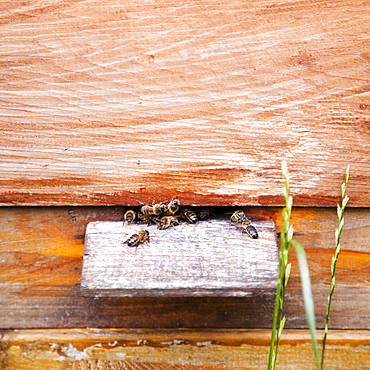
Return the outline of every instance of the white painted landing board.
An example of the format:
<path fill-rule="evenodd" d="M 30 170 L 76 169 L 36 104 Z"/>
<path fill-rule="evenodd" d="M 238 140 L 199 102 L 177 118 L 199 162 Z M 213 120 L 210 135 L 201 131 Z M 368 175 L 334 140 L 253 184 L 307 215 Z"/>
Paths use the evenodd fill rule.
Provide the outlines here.
<path fill-rule="evenodd" d="M 158 230 L 155 225 L 125 225 L 121 222 L 92 222 L 87 225 L 81 284 L 82 294 L 86 296 L 102 297 L 189 296 L 247 296 L 257 290 L 270 290 L 275 288 L 278 268 L 278 253 L 275 226 L 272 221 L 264 219 L 252 220 L 259 234 L 259 239 L 253 239 L 241 232 L 241 228 L 230 224 L 228 218 L 218 218 L 199 222 L 194 225 L 184 223 L 166 230 Z M 144 229 L 150 232 L 150 241 L 141 244 L 136 248 L 123 244 L 135 231 Z"/>

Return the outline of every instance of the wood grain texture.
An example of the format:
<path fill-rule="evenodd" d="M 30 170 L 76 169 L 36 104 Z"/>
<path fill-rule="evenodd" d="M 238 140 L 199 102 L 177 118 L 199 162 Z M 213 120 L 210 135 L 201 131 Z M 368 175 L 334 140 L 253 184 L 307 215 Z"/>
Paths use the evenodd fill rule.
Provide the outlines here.
<path fill-rule="evenodd" d="M 267 368 L 268 351 L 270 335 L 269 330 L 169 330 L 79 329 L 68 329 L 52 330 L 20 330 L 4 332 L 0 342 L 2 349 L 0 359 L 3 370 L 27 370 L 42 369 L 63 370 L 67 369 L 78 370 L 142 370 L 146 369 L 161 370 L 196 370 L 237 369 L 259 370 Z M 346 370 L 359 369 L 368 369 L 370 358 L 370 331 L 342 331 L 336 330 L 329 333 L 327 346 L 325 368 Z M 277 369 L 315 369 L 308 330 L 285 330 L 280 344 L 277 365 Z M 321 340 L 323 333 L 319 331 L 317 340 Z"/>
<path fill-rule="evenodd" d="M 225 214 L 193 224 L 183 223 L 167 230 L 158 230 L 157 225 L 128 225 L 118 221 L 99 221 L 90 223 L 86 230 L 81 287 L 82 295 L 93 297 L 153 297 L 216 296 L 243 297 L 252 295 L 254 291 L 274 292 L 276 288 L 279 262 L 276 232 L 273 221 L 263 219 L 253 220 L 253 224 L 258 231 L 259 239 L 253 239 L 241 231 L 240 226 L 230 225 L 230 214 Z M 149 232 L 150 241 L 133 248 L 123 244 L 130 236 L 140 230 L 145 230 Z"/>
<path fill-rule="evenodd" d="M 249 297 L 191 297 L 159 298 L 94 298 L 81 296 L 80 287 L 85 228 L 89 222 L 107 220 L 117 221 L 123 218 L 123 209 L 119 207 L 0 207 L 0 329 L 23 328 L 121 327 L 132 328 L 271 328 L 274 295 L 259 290 Z M 370 305 L 370 288 L 369 284 L 370 258 L 368 241 L 370 236 L 370 209 L 348 209 L 345 227 L 342 237 L 342 249 L 337 267 L 337 284 L 334 296 L 330 326 L 334 329 L 370 329 L 368 309 Z M 330 265 L 333 252 L 336 210 L 328 208 L 293 208 L 292 223 L 295 228 L 295 238 L 305 246 L 309 263 L 318 327 L 323 328 L 326 302 L 330 284 Z M 298 264 L 293 251 L 290 258 L 293 264 L 287 292 L 286 306 L 287 328 L 306 328 L 306 322 L 302 300 Z M 279 208 L 250 207 L 244 210 L 250 216 L 267 218 L 275 222 L 278 233 L 281 229 Z"/>
<path fill-rule="evenodd" d="M 0 205 L 94 205 L 137 204 L 138 200 L 151 202 L 154 196 L 177 195 L 187 204 L 230 205 L 282 205 L 280 165 L 283 159 L 288 160 L 292 179 L 292 188 L 297 205 L 335 206 L 342 177 L 348 163 L 353 167 L 348 191 L 351 206 L 370 206 L 370 32 L 370 3 L 361 0 L 261 1 L 222 0 L 154 2 L 148 1 L 97 1 L 41 0 L 34 4 L 27 2 L 3 2 L 0 9 L 1 114 L 0 119 Z"/>

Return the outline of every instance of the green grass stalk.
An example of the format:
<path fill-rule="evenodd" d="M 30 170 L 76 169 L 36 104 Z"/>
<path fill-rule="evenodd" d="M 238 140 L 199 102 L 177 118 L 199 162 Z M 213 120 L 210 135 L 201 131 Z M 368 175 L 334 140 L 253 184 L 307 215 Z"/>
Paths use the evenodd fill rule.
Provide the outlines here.
<path fill-rule="evenodd" d="M 298 258 L 300 273 L 302 289 L 303 296 L 306 316 L 308 326 L 311 336 L 311 343 L 314 355 L 315 363 L 317 368 L 320 369 L 320 361 L 319 356 L 318 345 L 316 337 L 316 328 L 314 308 L 314 304 L 312 294 L 308 265 L 307 260 L 304 249 L 301 244 L 294 240 L 292 240 L 291 243 L 295 248 Z"/>
<path fill-rule="evenodd" d="M 344 181 L 341 186 L 341 205 L 337 205 L 338 227 L 335 232 L 335 247 L 334 256 L 332 257 L 331 270 L 331 282 L 326 311 L 326 317 L 324 333 L 322 349 L 321 357 L 320 370 L 324 370 L 324 363 L 325 353 L 328 331 L 330 316 L 332 299 L 336 284 L 335 279 L 336 267 L 340 252 L 340 240 L 342 232 L 344 225 L 344 212 L 349 199 L 349 198 L 346 194 L 346 189 L 349 177 L 349 165 L 347 168 L 345 176 Z"/>
<path fill-rule="evenodd" d="M 269 356 L 268 363 L 268 370 L 275 370 L 279 343 L 279 342 L 285 323 L 285 317 L 283 317 L 283 313 L 286 287 L 288 282 L 291 268 L 290 263 L 288 266 L 288 261 L 290 242 L 293 235 L 293 229 L 290 224 L 290 218 L 292 206 L 292 197 L 289 196 L 289 176 L 286 163 L 284 160 L 282 167 L 285 185 L 284 190 L 284 197 L 286 205 L 282 212 L 282 230 L 280 236 L 279 271 L 276 292 L 273 321 L 272 325 Z"/>
<path fill-rule="evenodd" d="M 292 239 L 294 230 L 290 223 L 290 219 L 293 201 L 293 199 L 289 194 L 289 176 L 286 163 L 284 160 L 282 167 L 285 184 L 284 193 L 285 207 L 282 212 L 282 229 L 280 235 L 280 245 L 279 270 L 276 293 L 273 321 L 270 344 L 270 348 L 268 366 L 268 370 L 275 370 L 280 338 L 283 331 L 286 319 L 283 315 L 285 298 L 285 293 L 289 278 L 292 265 L 288 263 L 290 245 L 294 246 L 297 253 L 301 278 L 303 295 L 307 321 L 311 336 L 311 341 L 316 365 L 319 370 L 320 364 L 316 334 L 314 307 L 307 260 L 303 247 L 296 241 Z"/>

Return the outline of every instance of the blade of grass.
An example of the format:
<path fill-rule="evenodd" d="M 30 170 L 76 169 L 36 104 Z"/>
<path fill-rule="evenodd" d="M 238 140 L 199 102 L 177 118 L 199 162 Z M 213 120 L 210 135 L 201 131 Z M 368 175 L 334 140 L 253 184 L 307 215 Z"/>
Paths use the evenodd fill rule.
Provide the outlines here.
<path fill-rule="evenodd" d="M 275 303 L 268 366 L 268 370 L 275 369 L 278 350 L 279 342 L 285 323 L 286 318 L 283 314 L 285 294 L 285 290 L 288 282 L 291 267 L 288 263 L 290 244 L 294 246 L 297 253 L 300 270 L 304 303 L 307 321 L 311 336 L 311 342 L 314 354 L 316 367 L 321 370 L 323 369 L 324 354 L 330 314 L 331 301 L 335 286 L 335 278 L 336 264 L 340 251 L 340 237 L 343 229 L 344 221 L 343 217 L 345 208 L 349 199 L 346 194 L 346 188 L 349 176 L 349 165 L 347 169 L 344 182 L 341 188 L 342 205 L 338 207 L 338 228 L 335 233 L 336 243 L 336 247 L 331 267 L 332 279 L 328 301 L 324 338 L 322 351 L 321 362 L 319 358 L 317 341 L 316 336 L 316 329 L 314 307 L 307 261 L 303 247 L 297 241 L 292 240 L 293 234 L 293 228 L 290 224 L 290 218 L 293 200 L 289 193 L 289 175 L 286 162 L 283 161 L 282 168 L 285 182 L 284 197 L 286 205 L 282 213 L 282 230 L 280 236 L 280 261 L 278 279 L 276 291 Z M 279 321 L 279 329 L 276 328 Z"/>
<path fill-rule="evenodd" d="M 288 281 L 290 273 L 290 267 L 288 264 L 288 259 L 290 243 L 293 233 L 293 229 L 290 225 L 290 217 L 293 199 L 289 194 L 289 175 L 286 162 L 283 160 L 282 167 L 282 171 L 284 179 L 284 198 L 286 205 L 282 212 L 282 230 L 280 234 L 279 270 L 276 291 L 274 313 L 271 332 L 270 347 L 268 363 L 268 370 L 274 370 L 276 366 L 276 363 L 280 338 L 285 324 L 285 317 L 283 317 L 284 302 L 285 296 L 285 291 Z"/>
<path fill-rule="evenodd" d="M 315 362 L 318 369 L 320 369 L 320 363 L 318 351 L 318 346 L 316 336 L 316 326 L 315 319 L 314 306 L 310 280 L 308 265 L 306 255 L 304 250 L 300 243 L 292 239 L 291 243 L 295 248 L 298 258 L 301 280 L 302 290 L 303 294 L 306 317 L 311 336 L 311 342 L 314 354 Z"/>
<path fill-rule="evenodd" d="M 268 370 L 275 370 L 277 357 L 279 341 L 285 323 L 285 319 L 282 319 L 282 315 L 284 304 L 285 288 L 287 284 L 290 273 L 290 268 L 284 267 L 286 266 L 285 261 L 287 257 L 283 250 L 286 249 L 286 243 L 283 239 L 285 238 L 281 236 L 281 243 L 278 279 L 275 300 L 274 313 L 271 333 L 270 346 L 268 365 Z M 279 323 L 279 329 L 277 329 L 278 321 Z M 285 273 L 288 272 L 288 275 Z"/>
<path fill-rule="evenodd" d="M 338 227 L 335 232 L 335 247 L 334 256 L 332 257 L 331 272 L 331 282 L 326 311 L 326 317 L 324 333 L 321 357 L 320 370 L 323 370 L 324 366 L 324 362 L 326 345 L 327 339 L 331 308 L 332 299 L 335 287 L 335 280 L 336 266 L 338 259 L 340 251 L 340 239 L 344 225 L 344 212 L 349 199 L 349 198 L 346 194 L 346 189 L 349 178 L 349 172 L 350 166 L 347 166 L 346 173 L 344 179 L 344 181 L 341 186 L 341 205 L 338 205 L 337 209 L 338 223 Z"/>
<path fill-rule="evenodd" d="M 280 265 L 277 285 L 276 290 L 275 302 L 273 320 L 271 332 L 270 346 L 268 364 L 268 370 L 272 370 L 275 369 L 276 363 L 277 353 L 276 348 L 278 345 L 276 338 L 277 324 L 280 310 L 281 302 L 280 297 L 281 299 L 281 294 L 283 275 L 283 271 L 281 267 L 281 252 L 280 255 Z"/>

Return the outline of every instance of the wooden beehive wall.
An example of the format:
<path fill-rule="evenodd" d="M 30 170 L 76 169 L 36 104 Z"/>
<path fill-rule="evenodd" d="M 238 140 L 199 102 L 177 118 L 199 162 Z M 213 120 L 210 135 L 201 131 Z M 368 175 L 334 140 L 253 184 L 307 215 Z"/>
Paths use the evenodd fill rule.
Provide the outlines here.
<path fill-rule="evenodd" d="M 42 1 L 33 4 L 12 2 L 3 7 L 1 32 L 2 114 L 0 205 L 137 204 L 137 200 L 153 201 L 153 196 L 178 194 L 187 203 L 266 205 L 281 205 L 281 160 L 288 160 L 292 176 L 292 187 L 297 205 L 336 206 L 338 187 L 347 164 L 353 165 L 351 206 L 369 206 L 370 103 L 369 98 L 369 5 L 362 1 L 284 1 L 207 1 L 199 3 L 191 1 L 174 1 L 170 3 L 103 1 L 92 2 Z"/>
<path fill-rule="evenodd" d="M 1 2 L 0 7 L 0 73 L 1 77 L 0 106 L 0 273 L 0 328 L 2 332 L 0 363 L 4 369 L 59 368 L 85 369 L 110 366 L 167 368 L 266 368 L 274 294 L 262 292 L 247 298 L 85 298 L 79 293 L 85 228 L 88 221 L 120 221 L 125 206 L 177 196 L 184 204 L 217 206 L 242 205 L 248 214 L 273 220 L 280 232 L 280 207 L 283 203 L 281 161 L 288 161 L 295 206 L 292 217 L 297 239 L 305 246 L 309 261 L 319 329 L 323 326 L 336 219 L 335 207 L 340 197 L 340 187 L 347 164 L 352 167 L 348 189 L 350 200 L 342 244 L 330 327 L 336 329 L 329 344 L 328 361 L 334 369 L 367 368 L 370 321 L 367 308 L 370 303 L 369 269 L 370 201 L 370 3 L 358 0 L 328 1 L 192 1 L 186 0 L 169 2 L 101 0 L 90 1 L 42 0 L 35 2 Z M 280 357 L 281 367 L 313 368 L 301 297 L 298 266 L 292 253 L 293 271 L 287 294 L 287 330 Z"/>

